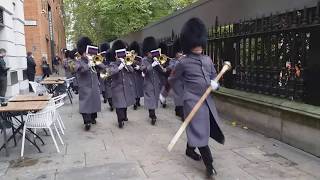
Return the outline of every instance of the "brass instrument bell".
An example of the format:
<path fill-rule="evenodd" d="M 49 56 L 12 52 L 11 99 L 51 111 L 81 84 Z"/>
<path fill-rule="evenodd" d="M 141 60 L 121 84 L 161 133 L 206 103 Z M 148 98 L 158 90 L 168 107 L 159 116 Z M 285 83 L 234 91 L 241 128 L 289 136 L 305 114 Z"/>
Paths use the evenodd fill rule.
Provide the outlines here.
<path fill-rule="evenodd" d="M 164 54 L 161 54 L 158 59 L 160 64 L 163 65 L 167 62 L 169 58 Z"/>
<path fill-rule="evenodd" d="M 125 56 L 124 61 L 125 65 L 129 66 L 133 64 L 134 64 L 135 60 L 136 57 L 135 52 L 133 49 L 132 51 L 126 52 L 126 58 Z"/>

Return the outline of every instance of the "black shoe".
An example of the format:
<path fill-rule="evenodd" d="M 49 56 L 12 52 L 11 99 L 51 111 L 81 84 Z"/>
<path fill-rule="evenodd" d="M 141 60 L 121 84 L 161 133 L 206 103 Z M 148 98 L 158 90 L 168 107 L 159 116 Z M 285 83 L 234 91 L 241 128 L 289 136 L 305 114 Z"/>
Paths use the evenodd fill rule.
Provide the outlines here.
<path fill-rule="evenodd" d="M 97 122 L 95 118 L 93 121 L 92 119 L 92 124 L 97 124 Z"/>
<path fill-rule="evenodd" d="M 133 108 L 135 110 L 137 110 L 138 106 L 135 104 Z"/>
<path fill-rule="evenodd" d="M 128 120 L 128 118 L 126 118 L 123 120 L 127 122 Z"/>
<path fill-rule="evenodd" d="M 201 156 L 192 149 L 193 150 L 189 149 L 191 150 L 187 149 L 186 151 L 186 155 L 190 158 L 196 161 L 200 161 L 202 159 Z"/>
<path fill-rule="evenodd" d="M 112 107 L 110 107 L 110 111 L 113 112 L 114 110 L 114 108 Z"/>
<path fill-rule="evenodd" d="M 141 105 L 139 101 L 137 104 L 138 107 L 141 107 Z"/>
<path fill-rule="evenodd" d="M 78 91 L 73 92 L 77 95 L 79 94 Z"/>
<path fill-rule="evenodd" d="M 118 122 L 118 126 L 121 130 L 124 126 L 124 122 L 123 121 L 120 121 Z"/>
<path fill-rule="evenodd" d="M 107 100 L 105 98 L 103 102 L 105 105 L 107 102 Z"/>
<path fill-rule="evenodd" d="M 153 127 L 156 123 L 157 118 L 156 120 L 156 118 L 152 118 L 151 121 L 151 125 L 153 125 Z"/>
<path fill-rule="evenodd" d="M 85 124 L 85 130 L 88 131 L 90 130 L 91 126 L 90 124 Z"/>
<path fill-rule="evenodd" d="M 167 107 L 167 104 L 162 104 L 162 107 L 165 108 Z"/>
<path fill-rule="evenodd" d="M 212 165 L 209 165 L 211 166 L 206 168 L 206 172 L 207 178 L 211 178 L 215 175 L 217 175 L 217 173 L 215 169 Z"/>

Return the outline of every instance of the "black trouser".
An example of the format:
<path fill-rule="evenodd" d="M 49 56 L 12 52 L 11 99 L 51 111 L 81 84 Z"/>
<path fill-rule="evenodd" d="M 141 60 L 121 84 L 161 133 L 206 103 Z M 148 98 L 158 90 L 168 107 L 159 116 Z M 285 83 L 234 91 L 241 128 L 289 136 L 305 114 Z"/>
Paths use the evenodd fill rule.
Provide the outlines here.
<path fill-rule="evenodd" d="M 136 98 L 136 103 L 135 104 L 136 106 L 140 106 L 140 98 Z"/>
<path fill-rule="evenodd" d="M 1 97 L 5 97 L 7 89 L 7 78 L 0 77 L 0 95 Z M 0 99 L 0 103 L 1 101 L 3 99 Z"/>
<path fill-rule="evenodd" d="M 42 77 L 43 80 L 45 77 L 50 77 L 50 74 L 44 74 Z"/>
<path fill-rule="evenodd" d="M 93 120 L 97 118 L 97 113 L 82 113 L 82 117 L 83 117 L 84 124 L 89 124 L 93 122 Z"/>
<path fill-rule="evenodd" d="M 152 119 L 156 119 L 157 118 L 155 113 L 155 109 L 149 109 L 149 117 Z"/>
<path fill-rule="evenodd" d="M 110 107 L 113 108 L 113 103 L 112 98 L 108 98 L 108 102 Z"/>
<path fill-rule="evenodd" d="M 212 156 L 211 151 L 208 145 L 203 147 L 198 147 L 200 153 L 203 161 L 205 165 L 207 168 L 211 168 L 212 170 L 213 164 L 212 166 L 213 161 L 213 157 Z M 193 147 L 192 147 L 187 144 L 187 150 L 193 151 L 197 148 Z"/>
<path fill-rule="evenodd" d="M 127 117 L 127 108 L 116 108 L 116 112 L 118 120 L 118 122 L 120 122 L 124 121 Z"/>
<path fill-rule="evenodd" d="M 176 106 L 175 109 L 176 115 L 182 118 L 184 118 L 184 113 L 183 106 Z"/>

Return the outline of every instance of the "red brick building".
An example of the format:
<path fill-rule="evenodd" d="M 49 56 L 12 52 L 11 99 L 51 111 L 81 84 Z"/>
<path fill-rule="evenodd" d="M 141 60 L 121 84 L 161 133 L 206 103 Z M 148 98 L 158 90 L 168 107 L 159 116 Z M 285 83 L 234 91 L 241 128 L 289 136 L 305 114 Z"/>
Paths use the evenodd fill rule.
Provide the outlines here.
<path fill-rule="evenodd" d="M 27 51 L 33 52 L 37 65 L 37 75 L 42 75 L 41 66 L 41 61 L 42 57 L 46 57 L 49 63 L 52 64 L 52 57 L 58 54 L 62 59 L 63 55 L 61 50 L 66 47 L 66 41 L 64 25 L 63 18 L 63 0 L 26 0 L 24 1 L 25 27 L 26 47 Z"/>

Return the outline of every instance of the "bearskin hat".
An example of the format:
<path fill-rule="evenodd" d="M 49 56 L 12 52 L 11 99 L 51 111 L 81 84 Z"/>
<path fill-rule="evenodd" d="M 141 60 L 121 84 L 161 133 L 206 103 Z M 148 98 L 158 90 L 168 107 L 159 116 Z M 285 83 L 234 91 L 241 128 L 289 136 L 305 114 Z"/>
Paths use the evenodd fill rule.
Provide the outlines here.
<path fill-rule="evenodd" d="M 166 43 L 162 42 L 160 43 L 159 44 L 159 48 L 161 49 L 161 53 L 167 55 L 168 55 L 168 47 Z"/>
<path fill-rule="evenodd" d="M 70 50 L 65 49 L 64 52 L 64 54 L 65 58 L 69 58 L 70 56 Z"/>
<path fill-rule="evenodd" d="M 151 37 L 146 37 L 143 42 L 143 54 L 145 54 L 149 52 L 158 48 L 157 42 L 155 38 L 150 36 Z"/>
<path fill-rule="evenodd" d="M 112 55 L 111 61 L 115 61 L 116 59 L 115 60 L 116 55 L 115 51 L 118 50 L 122 49 L 126 49 L 126 43 L 124 41 L 120 40 L 117 40 L 113 43 L 111 51 L 111 57 Z"/>
<path fill-rule="evenodd" d="M 174 57 L 177 53 L 182 53 L 181 42 L 180 43 L 180 38 L 179 38 L 175 40 L 173 46 L 173 53 Z"/>
<path fill-rule="evenodd" d="M 129 49 L 130 51 L 134 50 L 137 54 L 139 56 L 141 56 L 141 50 L 140 46 L 138 42 L 135 41 L 131 43 Z"/>
<path fill-rule="evenodd" d="M 198 18 L 193 18 L 189 20 L 184 24 L 184 25 L 181 32 L 181 39 L 182 49 L 185 54 L 189 54 L 190 53 L 192 48 L 199 46 L 205 48 L 207 43 L 208 38 L 207 31 L 205 24 Z"/>
<path fill-rule="evenodd" d="M 69 56 L 70 59 L 75 59 L 77 51 L 77 49 L 74 49 L 70 51 Z"/>
<path fill-rule="evenodd" d="M 115 52 L 117 50 L 121 49 L 125 49 L 126 47 L 126 45 L 124 41 L 120 40 L 116 40 L 113 44 L 112 47 L 112 51 Z"/>
<path fill-rule="evenodd" d="M 110 44 L 107 42 L 100 44 L 100 52 L 108 51 L 110 48 Z"/>
<path fill-rule="evenodd" d="M 83 37 L 79 39 L 77 43 L 77 49 L 80 55 L 81 55 L 86 52 L 87 47 L 88 45 L 92 45 L 92 40 L 91 42 L 90 38 L 86 37 Z"/>
<path fill-rule="evenodd" d="M 110 48 L 109 50 L 107 50 L 105 57 L 107 62 L 114 61 L 115 59 L 115 57 L 113 57 L 113 54 Z"/>

